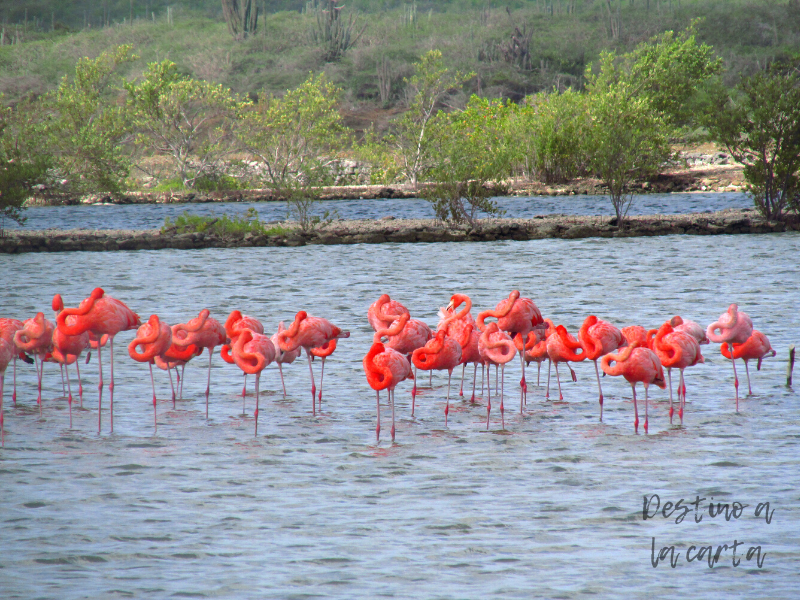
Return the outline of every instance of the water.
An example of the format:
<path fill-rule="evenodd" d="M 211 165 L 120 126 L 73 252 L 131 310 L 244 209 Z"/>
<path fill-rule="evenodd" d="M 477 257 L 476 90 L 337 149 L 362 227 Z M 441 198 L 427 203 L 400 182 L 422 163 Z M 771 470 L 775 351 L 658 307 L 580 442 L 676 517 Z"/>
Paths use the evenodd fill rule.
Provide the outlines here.
<path fill-rule="evenodd" d="M 27 220 L 23 228 L 37 230 L 53 228 L 70 229 L 159 229 L 167 217 L 173 219 L 186 211 L 193 214 L 213 216 L 225 214 L 243 216 L 250 207 L 256 209 L 262 221 L 279 221 L 287 218 L 286 202 L 227 202 L 223 203 L 61 206 L 51 207 L 31 207 L 24 212 Z M 651 194 L 636 197 L 629 214 L 673 214 L 723 210 L 727 208 L 752 208 L 752 200 L 744 193 L 682 193 L 678 194 Z M 507 211 L 507 217 L 528 218 L 536 215 L 560 213 L 574 215 L 615 215 L 608 196 L 543 196 L 539 197 L 505 197 L 497 199 L 499 206 Z M 389 215 L 398 218 L 434 218 L 434 213 L 429 203 L 420 199 L 377 199 L 373 200 L 343 200 L 321 201 L 315 209 L 320 215 L 327 211 L 343 219 L 376 219 Z"/>
<path fill-rule="evenodd" d="M 155 436 L 148 369 L 124 356 L 134 332 L 120 333 L 116 347 L 115 432 L 109 435 L 106 391 L 102 435 L 97 436 L 96 359 L 82 370 L 86 378 L 84 410 L 75 410 L 72 431 L 55 366 L 46 365 L 43 420 L 37 414 L 33 368 L 20 366 L 18 407 L 10 406 L 10 377 L 6 377 L 6 448 L 0 451 L 0 587 L 3 598 L 298 598 L 319 597 L 484 598 L 677 597 L 795 597 L 799 564 L 798 451 L 800 408 L 796 392 L 785 387 L 786 351 L 800 331 L 799 278 L 794 259 L 800 247 L 798 234 L 563 240 L 461 244 L 319 246 L 262 249 L 0 255 L 0 315 L 24 318 L 48 307 L 56 291 L 72 306 L 99 284 L 146 317 L 156 311 L 168 322 L 184 321 L 205 307 L 222 320 L 234 307 L 262 319 L 269 331 L 304 308 L 352 331 L 327 364 L 322 416 L 311 417 L 305 362 L 285 368 L 290 397 L 283 401 L 274 365 L 263 374 L 259 437 L 253 436 L 252 394 L 242 415 L 240 371 L 214 358 L 209 421 L 204 420 L 205 360 L 188 365 L 184 398 L 173 411 L 165 373 L 157 372 L 159 427 Z M 405 302 L 413 315 L 434 324 L 436 310 L 456 291 L 470 293 L 477 309 L 493 306 L 514 287 L 534 298 L 543 313 L 575 332 L 589 312 L 616 323 L 656 326 L 675 313 L 709 324 L 735 300 L 770 338 L 779 355 L 751 372 L 754 392 L 735 415 L 731 369 L 715 347 L 703 346 L 706 364 L 687 370 L 688 403 L 685 427 L 669 427 L 667 392 L 652 391 L 649 435 L 634 435 L 630 387 L 620 378 L 604 378 L 605 418 L 599 423 L 593 365 L 578 363 L 578 383 L 564 383 L 564 402 L 544 401 L 542 387 L 532 386 L 525 417 L 519 417 L 516 362 L 506 370 L 506 431 L 501 431 L 496 403 L 490 432 L 485 432 L 485 405 L 454 400 L 447 430 L 443 418 L 446 378 L 438 373 L 419 399 L 416 419 L 409 418 L 410 381 L 398 386 L 398 443 L 375 443 L 375 394 L 366 384 L 360 361 L 372 338 L 365 316 L 367 306 L 383 291 Z M 740 519 L 702 518 L 642 520 L 642 496 L 658 493 L 663 503 L 703 498 L 747 504 Z M 705 561 L 685 562 L 688 546 L 732 544 L 739 540 L 737 568 L 728 549 L 712 570 Z M 650 565 L 653 536 L 657 547 L 676 545 L 678 567 Z M 761 569 L 743 557 L 750 546 L 767 553 Z M 772 524 L 753 515 L 760 502 L 771 502 Z M 388 436 L 390 413 L 383 399 L 384 436 Z"/>

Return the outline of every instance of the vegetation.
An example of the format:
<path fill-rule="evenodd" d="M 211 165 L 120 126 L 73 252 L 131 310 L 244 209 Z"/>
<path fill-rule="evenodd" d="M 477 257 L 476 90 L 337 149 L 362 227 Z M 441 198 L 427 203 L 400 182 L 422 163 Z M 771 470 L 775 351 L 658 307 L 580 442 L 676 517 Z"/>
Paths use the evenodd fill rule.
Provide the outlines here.
<path fill-rule="evenodd" d="M 195 215 L 185 211 L 173 221 L 167 216 L 161 230 L 164 234 L 168 232 L 183 233 L 206 233 L 216 235 L 225 238 L 241 238 L 248 234 L 268 236 L 285 235 L 291 230 L 276 225 L 268 228 L 258 219 L 257 211 L 251 207 L 242 217 L 224 215 L 217 217 Z"/>

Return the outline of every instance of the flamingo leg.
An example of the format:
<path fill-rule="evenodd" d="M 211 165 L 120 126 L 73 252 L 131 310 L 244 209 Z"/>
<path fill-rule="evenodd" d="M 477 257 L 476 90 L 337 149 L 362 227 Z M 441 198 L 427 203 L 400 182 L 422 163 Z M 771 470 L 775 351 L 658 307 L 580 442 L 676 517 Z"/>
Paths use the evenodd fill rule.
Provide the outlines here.
<path fill-rule="evenodd" d="M 599 373 L 599 369 L 598 367 L 597 360 L 593 360 L 594 363 L 598 385 L 599 393 L 600 416 L 600 420 L 602 423 L 603 409 L 603 399 L 604 401 L 602 390 Z"/>
<path fill-rule="evenodd" d="M 376 437 L 376 442 L 379 442 L 380 438 L 380 432 L 381 428 L 380 421 L 380 404 L 379 391 L 376 390 L 376 400 L 377 414 Z"/>
<path fill-rule="evenodd" d="M 520 383 L 521 392 L 520 399 L 520 414 L 523 414 L 523 400 L 525 405 L 527 404 L 527 386 L 525 374 L 525 353 L 524 348 L 520 352 L 520 358 L 522 370 L 522 377 Z"/>
<path fill-rule="evenodd" d="M 563 400 L 563 396 L 562 391 L 560 385 L 560 379 L 558 371 L 558 362 L 554 363 L 555 371 L 558 385 L 559 393 L 559 400 Z"/>
<path fill-rule="evenodd" d="M 736 397 L 736 412 L 739 413 L 739 397 L 738 392 L 739 382 L 735 366 L 735 360 L 733 357 L 733 347 L 732 342 L 728 344 L 731 357 L 734 375 L 734 381 Z"/>
<path fill-rule="evenodd" d="M 258 420 L 259 410 L 259 399 L 260 377 L 260 373 L 256 373 L 255 377 L 256 381 L 255 383 L 256 389 L 256 406 L 254 414 L 255 424 L 255 436 L 257 437 Z"/>
<path fill-rule="evenodd" d="M 153 391 L 153 397 L 154 419 L 154 424 L 155 430 L 157 433 L 157 404 L 155 388 L 153 373 L 152 367 L 153 365 L 153 361 L 150 361 L 149 364 L 150 375 L 151 379 L 151 383 Z"/>
<path fill-rule="evenodd" d="M 649 384 L 644 383 L 645 395 L 645 413 L 644 430 L 647 435 L 648 432 L 648 392 Z"/>
<path fill-rule="evenodd" d="M 206 395 L 206 417 L 208 421 L 208 414 L 209 414 L 208 410 L 210 390 L 210 385 L 211 365 L 213 353 L 213 348 L 210 347 L 208 348 L 209 356 L 208 373 Z"/>
<path fill-rule="evenodd" d="M 551 376 L 551 370 L 550 368 L 552 364 L 552 361 L 548 361 L 548 367 L 547 384 L 545 398 L 549 399 L 550 380 Z"/>
<path fill-rule="evenodd" d="M 286 391 L 284 379 L 282 371 L 282 364 L 278 361 L 278 366 L 281 379 L 282 387 L 283 391 L 283 395 L 284 401 L 286 398 Z"/>
<path fill-rule="evenodd" d="M 73 398 L 72 397 L 68 371 L 68 364 L 64 364 L 64 368 L 66 375 L 66 379 L 68 394 L 68 399 L 70 422 L 70 430 L 73 426 L 72 419 L 72 402 Z"/>
<path fill-rule="evenodd" d="M 669 412 L 670 418 L 670 425 L 673 421 L 673 415 L 674 411 L 673 404 L 672 388 L 671 379 L 671 368 L 667 368 L 668 383 L 669 389 L 670 408 Z M 679 397 L 680 402 L 680 385 L 679 387 L 678 393 Z"/>
<path fill-rule="evenodd" d="M 752 389 L 751 386 L 749 372 L 748 361 L 746 358 L 744 361 L 747 376 L 748 384 L 748 395 L 753 395 Z"/>
<path fill-rule="evenodd" d="M 474 365 L 473 384 L 471 402 L 475 403 L 476 399 L 475 392 L 476 387 L 477 365 L 477 361 Z"/>
<path fill-rule="evenodd" d="M 80 373 L 79 364 L 80 360 L 76 360 L 75 364 L 78 378 L 79 388 L 78 390 L 79 392 L 80 407 L 82 408 L 82 391 L 83 393 L 82 385 L 82 381 Z"/>
<path fill-rule="evenodd" d="M 459 396 L 463 397 L 463 387 L 465 375 L 465 371 L 466 363 L 462 363 L 462 370 L 461 383 L 460 387 Z"/>
<path fill-rule="evenodd" d="M 17 353 L 15 353 L 13 359 L 13 386 L 12 399 L 14 407 L 16 407 L 16 365 Z"/>
<path fill-rule="evenodd" d="M 311 361 L 311 356 L 310 351 L 306 350 L 311 381 L 312 412 L 315 417 L 316 415 L 316 387 L 314 381 L 313 371 Z"/>
<path fill-rule="evenodd" d="M 488 432 L 490 424 L 491 402 L 491 392 L 489 382 L 490 377 L 487 377 L 487 415 L 486 428 Z M 484 364 L 482 366 L 482 375 L 485 369 L 484 368 L 488 366 Z M 483 374 L 482 376 L 482 394 L 483 392 Z"/>
<path fill-rule="evenodd" d="M 452 369 L 448 370 L 449 375 L 448 380 L 447 397 L 445 411 L 444 410 L 445 416 L 445 426 L 447 427 L 448 423 L 449 405 L 450 384 L 451 384 Z"/>
<path fill-rule="evenodd" d="M 430 370 L 429 373 L 429 388 L 432 389 L 432 370 Z"/>
<path fill-rule="evenodd" d="M 417 394 L 417 368 L 415 365 L 414 370 L 414 383 L 412 389 L 412 407 L 411 416 L 414 417 L 415 405 L 415 398 Z"/>
<path fill-rule="evenodd" d="M 500 411 L 501 413 L 502 427 L 505 431 L 504 418 L 504 364 L 500 366 L 501 376 L 500 389 L 501 387 L 500 404 Z M 521 401 L 522 404 L 522 398 Z"/>
<path fill-rule="evenodd" d="M 109 336 L 110 354 L 110 381 L 109 385 L 110 407 L 110 430 L 113 434 L 113 419 L 114 397 L 114 365 L 113 340 L 113 336 Z"/>
<path fill-rule="evenodd" d="M 98 343 L 97 353 L 98 357 L 99 376 L 98 391 L 99 389 L 98 412 L 98 434 L 102 433 L 101 432 L 101 426 L 102 404 L 102 396 L 103 386 L 102 371 L 101 348 L 100 344 Z"/>
<path fill-rule="evenodd" d="M 324 369 L 326 357 L 322 356 L 321 359 L 321 370 L 320 383 L 318 397 L 318 404 L 321 412 L 322 395 L 323 383 L 324 373 Z"/>
<path fill-rule="evenodd" d="M 38 355 L 35 355 L 34 358 L 37 369 L 38 383 L 38 395 L 37 402 L 39 406 L 40 410 L 40 418 L 42 415 L 42 389 L 43 371 L 43 367 L 44 361 L 42 356 L 41 361 L 37 361 Z"/>
<path fill-rule="evenodd" d="M 184 374 L 185 372 L 185 363 L 181 367 L 181 371 L 179 377 L 176 367 L 176 375 L 178 387 L 178 396 L 182 401 L 182 396 L 183 384 L 185 380 Z"/>
<path fill-rule="evenodd" d="M 639 423 L 638 410 L 636 398 L 635 383 L 631 383 L 633 396 L 633 400 L 635 413 L 635 418 L 634 423 L 635 427 L 635 431 L 638 435 L 638 427 Z"/>
<path fill-rule="evenodd" d="M 679 414 L 681 422 L 681 425 L 683 425 L 683 418 L 685 402 L 685 386 L 683 369 L 680 370 L 680 375 L 679 390 L 683 390 L 679 395 Z"/>
<path fill-rule="evenodd" d="M 0 375 L 0 445 L 4 448 L 4 411 L 3 404 L 4 384 L 5 370 Z"/>
<path fill-rule="evenodd" d="M 537 369 L 537 386 L 540 386 L 540 382 L 541 368 L 542 361 L 540 360 L 541 361 L 537 361 L 538 368 Z"/>
<path fill-rule="evenodd" d="M 176 408 L 176 392 L 175 388 L 171 374 L 172 369 L 168 368 L 167 370 L 169 377 L 171 386 L 172 394 L 173 410 L 177 409 Z M 176 377 L 177 375 L 177 366 L 176 368 Z"/>
<path fill-rule="evenodd" d="M 66 391 L 64 375 L 64 364 L 59 362 L 62 385 L 62 396 L 66 396 Z"/>
<path fill-rule="evenodd" d="M 246 415 L 245 403 L 246 389 L 246 385 L 247 373 L 245 373 L 244 376 L 244 382 L 242 391 L 243 411 L 242 415 Z"/>
<path fill-rule="evenodd" d="M 394 389 L 387 390 L 391 402 L 392 414 L 392 425 L 391 432 L 392 442 L 396 441 L 395 440 L 395 400 Z"/>

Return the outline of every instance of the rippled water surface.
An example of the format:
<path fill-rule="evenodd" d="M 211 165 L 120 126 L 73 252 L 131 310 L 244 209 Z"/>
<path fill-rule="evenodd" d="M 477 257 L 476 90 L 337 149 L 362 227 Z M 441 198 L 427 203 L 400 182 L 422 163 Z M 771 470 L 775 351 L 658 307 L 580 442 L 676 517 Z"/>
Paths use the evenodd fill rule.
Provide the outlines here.
<path fill-rule="evenodd" d="M 173 411 L 166 375 L 157 371 L 159 432 L 155 435 L 147 366 L 130 361 L 125 350 L 134 332 L 120 333 L 116 343 L 115 430 L 109 434 L 106 391 L 102 435 L 97 434 L 96 358 L 86 367 L 84 408 L 75 410 L 72 430 L 56 367 L 45 367 L 44 416 L 39 419 L 33 367 L 19 364 L 17 408 L 10 403 L 10 368 L 6 378 L 6 444 L 0 452 L 0 586 L 2 598 L 289 598 L 328 597 L 469 598 L 796 597 L 800 533 L 798 499 L 799 398 L 785 384 L 788 347 L 800 333 L 800 278 L 796 266 L 800 235 L 772 235 L 563 240 L 461 244 L 317 246 L 262 249 L 0 255 L 0 315 L 25 318 L 48 307 L 55 291 L 73 306 L 99 284 L 146 318 L 155 311 L 169 322 L 185 321 L 205 306 L 221 320 L 235 307 L 260 318 L 270 331 L 301 308 L 352 331 L 325 366 L 323 414 L 311 416 L 306 362 L 285 368 L 289 398 L 283 400 L 275 366 L 263 373 L 259 437 L 254 437 L 254 396 L 248 395 L 243 416 L 240 371 L 214 358 L 209 421 L 204 417 L 205 360 L 187 366 L 184 398 Z M 415 419 L 410 418 L 410 381 L 397 386 L 397 443 L 375 443 L 375 394 L 366 384 L 360 361 L 372 340 L 365 316 L 367 306 L 383 291 L 405 302 L 414 316 L 435 324 L 437 310 L 455 292 L 470 293 L 477 309 L 492 307 L 514 287 L 535 299 L 542 312 L 575 332 L 589 312 L 616 323 L 655 326 L 677 313 L 707 325 L 735 301 L 770 338 L 779 355 L 751 372 L 754 396 L 742 398 L 740 414 L 734 412 L 732 372 L 715 347 L 703 346 L 706 364 L 687 370 L 688 403 L 685 427 L 669 426 L 667 392 L 655 389 L 651 394 L 649 435 L 634 434 L 630 387 L 620 379 L 605 377 L 606 412 L 600 424 L 593 364 L 575 364 L 578 382 L 564 382 L 564 402 L 544 400 L 544 387 L 532 385 L 524 416 L 519 414 L 516 362 L 506 370 L 506 430 L 502 432 L 496 403 L 488 433 L 484 399 L 473 405 L 456 397 L 444 428 L 445 376 L 433 376 L 433 390 L 423 389 Z M 747 504 L 740 518 L 663 519 L 642 520 L 642 496 L 657 493 L 663 502 L 696 497 Z M 688 546 L 731 545 L 738 540 L 738 568 L 727 549 L 713 570 L 704 561 L 685 562 Z M 651 566 L 652 537 L 657 549 L 675 544 L 678 566 Z M 762 569 L 744 557 L 751 545 L 766 553 Z M 772 524 L 753 514 L 759 502 L 770 502 Z M 388 435 L 390 412 L 383 398 L 384 435 Z"/>
<path fill-rule="evenodd" d="M 196 204 L 101 205 L 44 207 L 31 207 L 24 212 L 27 220 L 23 228 L 30 229 L 60 228 L 65 229 L 160 229 L 167 217 L 174 219 L 185 211 L 200 215 L 244 215 L 249 208 L 255 208 L 262 221 L 283 221 L 287 216 L 287 207 L 285 202 L 235 202 Z M 672 214 L 722 210 L 726 208 L 752 208 L 752 200 L 742 193 L 682 193 L 678 194 L 656 194 L 636 196 L 629 214 Z M 602 215 L 614 216 L 613 208 L 607 196 L 547 196 L 543 197 L 506 197 L 497 199 L 499 206 L 506 210 L 506 217 L 528 218 L 539 214 Z M 431 218 L 435 216 L 430 204 L 422 199 L 377 199 L 373 200 L 344 200 L 322 201 L 314 208 L 320 216 L 326 211 L 342 219 L 376 219 L 389 215 L 398 218 Z"/>

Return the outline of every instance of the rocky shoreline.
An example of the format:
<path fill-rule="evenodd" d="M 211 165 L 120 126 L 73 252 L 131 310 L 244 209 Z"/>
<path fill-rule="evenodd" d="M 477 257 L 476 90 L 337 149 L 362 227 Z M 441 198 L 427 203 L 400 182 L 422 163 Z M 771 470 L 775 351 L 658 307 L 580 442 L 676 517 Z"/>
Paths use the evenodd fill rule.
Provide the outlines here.
<path fill-rule="evenodd" d="M 696 235 L 768 233 L 800 230 L 800 222 L 775 222 L 763 220 L 754 209 L 728 209 L 715 213 L 633 216 L 628 218 L 622 227 L 617 226 L 615 219 L 604 216 L 543 215 L 528 219 L 484 219 L 478 228 L 452 228 L 432 219 L 396 219 L 336 221 L 309 233 L 291 229 L 280 235 L 268 236 L 249 233 L 241 236 L 222 236 L 205 233 L 181 233 L 157 230 L 45 230 L 41 231 L 7 230 L 5 237 L 0 238 L 0 253 L 139 250 L 299 246 L 317 244 L 480 242 L 500 240 L 528 240 L 552 238 L 573 239 L 593 237 L 616 238 L 682 234 Z"/>

